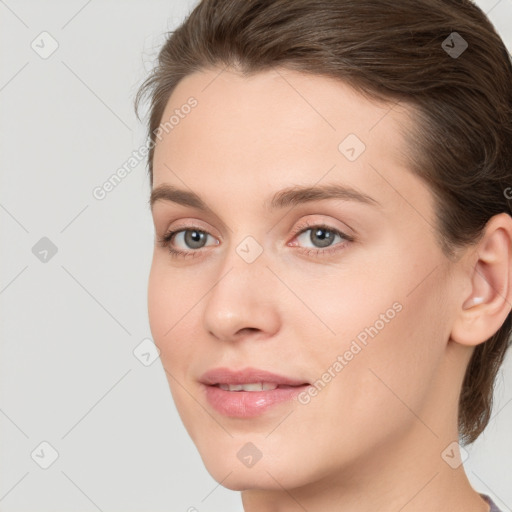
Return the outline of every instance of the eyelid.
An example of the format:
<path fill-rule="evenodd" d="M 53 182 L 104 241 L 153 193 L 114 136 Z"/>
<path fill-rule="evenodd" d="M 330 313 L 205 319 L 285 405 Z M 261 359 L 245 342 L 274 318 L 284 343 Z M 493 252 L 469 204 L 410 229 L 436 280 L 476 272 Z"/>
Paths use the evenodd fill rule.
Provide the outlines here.
<path fill-rule="evenodd" d="M 294 238 L 299 234 L 311 228 L 318 227 L 322 227 L 329 230 L 333 231 L 338 232 L 343 235 L 346 239 L 351 241 L 355 240 L 355 237 L 349 234 L 344 230 L 331 225 L 329 221 L 325 222 L 320 220 L 307 220 L 302 223 L 300 223 L 294 228 L 292 232 Z"/>
<path fill-rule="evenodd" d="M 209 226 L 207 227 L 203 222 L 196 220 L 192 220 L 182 219 L 173 224 L 164 231 L 164 237 L 171 231 L 175 233 L 182 231 L 195 230 L 207 233 L 209 235 L 222 241 L 222 236 L 218 234 L 217 230 Z"/>

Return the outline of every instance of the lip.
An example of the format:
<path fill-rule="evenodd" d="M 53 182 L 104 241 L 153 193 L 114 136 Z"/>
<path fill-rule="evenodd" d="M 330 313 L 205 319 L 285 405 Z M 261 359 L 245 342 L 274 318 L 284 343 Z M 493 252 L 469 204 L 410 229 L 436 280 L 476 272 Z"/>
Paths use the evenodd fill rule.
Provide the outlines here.
<path fill-rule="evenodd" d="M 262 414 L 274 406 L 290 401 L 310 385 L 303 380 L 288 377 L 264 370 L 255 368 L 247 368 L 240 370 L 232 370 L 228 368 L 216 368 L 206 372 L 201 376 L 200 380 L 208 402 L 214 409 L 225 416 L 243 418 L 254 417 Z M 282 386 L 272 390 L 258 391 L 229 391 L 221 389 L 217 384 L 234 384 L 255 383 L 262 382 L 272 383 Z"/>
<path fill-rule="evenodd" d="M 233 370 L 223 367 L 209 370 L 200 377 L 200 382 L 207 385 L 213 385 L 221 383 L 232 384 L 239 384 L 259 382 L 267 382 L 274 383 L 281 385 L 297 386 L 308 383 L 304 380 L 294 379 L 264 370 L 250 367 L 239 370 Z"/>

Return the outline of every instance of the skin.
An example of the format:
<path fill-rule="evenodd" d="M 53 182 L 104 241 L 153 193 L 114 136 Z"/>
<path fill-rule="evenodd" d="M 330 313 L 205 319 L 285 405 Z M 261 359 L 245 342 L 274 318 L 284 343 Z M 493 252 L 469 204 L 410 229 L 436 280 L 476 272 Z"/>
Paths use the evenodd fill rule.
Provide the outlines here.
<path fill-rule="evenodd" d="M 182 80 L 171 96 L 162 119 L 167 119 L 193 95 L 198 106 L 158 142 L 155 148 L 153 189 L 165 183 L 199 194 L 211 209 L 211 213 L 163 200 L 156 201 L 152 208 L 156 237 L 161 237 L 170 229 L 200 228 L 209 234 L 202 249 L 187 245 L 182 234 L 175 237 L 172 247 L 195 254 L 176 258 L 156 242 L 148 285 L 148 310 L 152 335 L 157 344 L 177 409 L 211 476 L 228 489 L 241 490 L 244 511 L 430 512 L 436 510 L 484 512 L 490 509 L 469 483 L 461 464 L 454 470 L 441 456 L 449 444 L 457 440 L 457 403 L 464 372 L 475 346 L 497 331 L 510 311 L 512 219 L 503 213 L 493 218 L 479 243 L 447 259 L 435 238 L 434 202 L 429 189 L 408 167 L 405 134 L 413 121 L 406 106 L 377 103 L 362 96 L 343 82 L 281 69 L 245 77 L 230 68 L 198 71 Z M 310 382 L 318 380 L 366 327 L 373 325 L 396 302 L 403 307 L 325 387 L 305 405 L 295 400 L 281 404 L 254 418 L 232 418 L 221 415 L 206 402 L 199 379 L 206 370 L 223 365 L 236 369 L 252 366 Z M 335 183 L 350 186 L 380 202 L 378 206 L 337 199 L 318 200 L 271 212 L 264 205 L 275 192 L 294 185 L 322 185 Z M 306 220 L 311 225 L 325 224 L 354 238 L 348 242 L 336 235 L 330 246 L 342 249 L 326 255 L 305 254 L 308 248 L 324 250 L 310 230 L 293 234 Z M 349 133 L 356 134 L 367 148 L 355 161 L 349 161 L 337 148 Z M 261 245 L 262 254 L 249 264 L 235 250 L 249 234 Z M 253 467 L 246 467 L 237 457 L 238 450 L 251 441 L 263 455 Z M 474 297 L 482 297 L 481 304 L 473 304 Z"/>

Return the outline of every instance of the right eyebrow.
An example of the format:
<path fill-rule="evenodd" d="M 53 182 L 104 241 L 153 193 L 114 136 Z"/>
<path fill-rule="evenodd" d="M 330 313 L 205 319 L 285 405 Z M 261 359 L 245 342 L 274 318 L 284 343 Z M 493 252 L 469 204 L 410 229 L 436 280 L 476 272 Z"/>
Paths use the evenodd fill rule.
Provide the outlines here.
<path fill-rule="evenodd" d="M 152 190 L 149 201 L 149 204 L 152 210 L 154 205 L 158 201 L 162 201 L 173 202 L 181 205 L 195 208 L 205 212 L 213 213 L 203 200 L 195 192 L 179 189 L 173 186 L 166 184 L 162 184 Z"/>

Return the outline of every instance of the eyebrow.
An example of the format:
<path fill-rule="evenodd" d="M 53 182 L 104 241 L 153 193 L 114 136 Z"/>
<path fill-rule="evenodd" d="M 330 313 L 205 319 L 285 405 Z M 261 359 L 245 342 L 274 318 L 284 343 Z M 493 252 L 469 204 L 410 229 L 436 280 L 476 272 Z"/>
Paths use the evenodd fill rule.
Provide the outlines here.
<path fill-rule="evenodd" d="M 265 206 L 267 210 L 271 211 L 314 201 L 330 199 L 338 199 L 348 201 L 353 201 L 372 206 L 382 207 L 382 205 L 375 199 L 351 187 L 338 184 L 330 184 L 332 185 L 312 186 L 293 186 L 276 192 L 270 200 L 265 202 Z M 214 213 L 201 198 L 200 196 L 191 191 L 183 190 L 167 184 L 162 184 L 152 190 L 149 201 L 151 209 L 157 201 L 162 201 L 173 202 L 185 206 L 195 208 L 204 212 Z"/>

